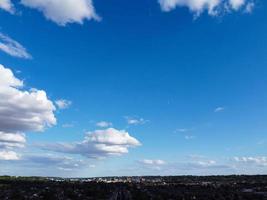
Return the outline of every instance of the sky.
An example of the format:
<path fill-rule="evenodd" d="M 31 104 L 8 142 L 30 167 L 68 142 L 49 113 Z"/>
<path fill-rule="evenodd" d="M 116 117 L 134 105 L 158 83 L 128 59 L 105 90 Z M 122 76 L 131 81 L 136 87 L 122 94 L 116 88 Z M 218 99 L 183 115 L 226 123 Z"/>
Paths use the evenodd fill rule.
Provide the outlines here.
<path fill-rule="evenodd" d="M 134 1 L 112 0 L 106 1 L 92 0 L 0 0 L 0 175 L 81 177 L 149 175 L 194 175 L 267 174 L 267 168 L 267 66 L 267 3 L 262 0 L 140 0 Z"/>

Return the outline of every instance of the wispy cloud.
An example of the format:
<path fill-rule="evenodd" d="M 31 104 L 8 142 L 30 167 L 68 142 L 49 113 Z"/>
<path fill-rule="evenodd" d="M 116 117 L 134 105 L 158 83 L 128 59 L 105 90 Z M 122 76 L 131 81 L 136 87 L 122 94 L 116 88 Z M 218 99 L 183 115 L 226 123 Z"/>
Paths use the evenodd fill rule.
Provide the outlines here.
<path fill-rule="evenodd" d="M 191 140 L 195 139 L 195 136 L 191 135 L 186 135 L 183 137 L 187 140 Z"/>
<path fill-rule="evenodd" d="M 99 121 L 101 122 L 97 122 L 96 125 L 97 127 L 104 128 L 111 127 L 113 124 L 111 122 L 103 121 Z"/>
<path fill-rule="evenodd" d="M 4 33 L 0 33 L 0 50 L 10 55 L 15 57 L 27 59 L 31 59 L 32 57 L 27 51 L 25 47 L 24 47 L 19 43 L 8 36 L 3 34 Z"/>
<path fill-rule="evenodd" d="M 143 166 L 141 167 L 145 167 L 152 170 L 161 170 L 162 168 L 163 167 L 168 164 L 167 163 L 167 162 L 163 160 L 159 159 L 154 160 L 148 159 L 143 159 L 145 160 L 140 160 L 137 162 Z"/>
<path fill-rule="evenodd" d="M 72 104 L 72 102 L 68 100 L 62 99 L 58 99 L 60 100 L 56 100 L 55 103 L 56 104 L 58 108 L 62 110 L 62 109 L 66 109 L 70 107 Z"/>
<path fill-rule="evenodd" d="M 74 126 L 74 124 L 72 123 L 66 123 L 61 126 L 64 128 L 73 128 Z"/>
<path fill-rule="evenodd" d="M 142 118 L 136 117 L 134 117 L 126 116 L 125 118 L 129 126 L 130 125 L 140 125 L 144 124 L 148 122 L 149 121 Z"/>
<path fill-rule="evenodd" d="M 214 109 L 214 111 L 215 113 L 222 112 L 225 110 L 225 107 L 218 107 Z"/>
<path fill-rule="evenodd" d="M 267 167 L 267 157 L 262 156 L 260 157 L 234 157 L 234 159 L 233 160 L 238 163 L 242 163 L 240 164 L 244 165 L 256 166 L 261 167 Z"/>

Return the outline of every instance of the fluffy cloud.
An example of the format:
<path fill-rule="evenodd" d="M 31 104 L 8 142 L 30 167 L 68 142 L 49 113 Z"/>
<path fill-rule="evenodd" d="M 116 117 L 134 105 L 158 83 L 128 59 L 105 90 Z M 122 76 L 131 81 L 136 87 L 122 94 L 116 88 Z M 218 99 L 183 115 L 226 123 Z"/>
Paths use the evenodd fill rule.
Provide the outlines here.
<path fill-rule="evenodd" d="M 59 109 L 65 109 L 69 108 L 72 103 L 72 102 L 68 100 L 60 99 L 61 100 L 56 100 L 55 103 Z"/>
<path fill-rule="evenodd" d="M 0 149 L 10 149 L 16 147 L 20 148 L 24 147 L 26 142 L 25 135 L 21 133 L 5 133 L 0 131 Z"/>
<path fill-rule="evenodd" d="M 32 89 L 29 91 L 22 90 L 23 82 L 15 77 L 10 69 L 6 68 L 2 65 L 0 65 L 0 124 L 0 131 L 22 132 L 27 131 L 43 131 L 46 126 L 51 126 L 56 124 L 56 119 L 53 112 L 55 108 L 53 104 L 47 97 L 46 92 L 42 90 Z"/>
<path fill-rule="evenodd" d="M 123 130 L 118 130 L 113 128 L 109 128 L 105 130 L 95 130 L 97 131 L 87 133 L 83 141 L 70 144 L 71 143 L 60 143 L 48 145 L 42 145 L 42 149 L 48 150 L 65 153 L 74 154 L 79 154 L 86 157 L 91 158 L 103 158 L 108 156 L 121 155 L 128 153 L 128 148 L 138 146 L 142 144 L 139 141 L 133 137 L 129 135 L 129 133 Z"/>
<path fill-rule="evenodd" d="M 28 59 L 32 58 L 32 57 L 22 45 L 16 41 L 6 35 L 5 35 L 2 33 L 0 33 L 0 50 L 10 55 L 15 57 Z M 1 0 L 0 1 L 1 3 Z"/>
<path fill-rule="evenodd" d="M 111 122 L 101 121 L 99 122 L 98 123 L 97 121 L 96 126 L 103 128 L 109 127 L 113 125 L 112 124 Z"/>
<path fill-rule="evenodd" d="M 8 12 L 13 13 L 14 13 L 14 8 L 12 3 L 11 0 L 0 0 L 0 8 Z"/>
<path fill-rule="evenodd" d="M 11 149 L 24 147 L 26 141 L 25 136 L 22 132 L 31 131 L 43 131 L 47 126 L 51 126 L 56 124 L 56 119 L 53 112 L 54 112 L 55 108 L 53 104 L 47 97 L 45 91 L 34 89 L 28 91 L 23 89 L 24 85 L 22 81 L 16 78 L 10 69 L 6 68 L 2 65 L 0 65 L 0 133 L 0 150 L 3 150 L 1 154 L 0 159 L 15 158 L 14 153 Z"/>
<path fill-rule="evenodd" d="M 221 12 L 224 12 L 233 10 L 237 11 L 244 7 L 246 9 L 245 7 L 252 2 L 254 1 L 252 0 L 158 0 L 162 10 L 166 12 L 170 11 L 176 8 L 177 7 L 186 7 L 197 16 L 204 12 L 205 11 L 207 11 L 209 15 L 217 15 Z"/>
<path fill-rule="evenodd" d="M 21 3 L 25 6 L 31 8 L 36 9 L 43 13 L 46 18 L 58 24 L 63 26 L 67 24 L 68 23 L 78 23 L 82 24 L 84 20 L 96 19 L 97 21 L 99 18 L 95 11 L 92 0 L 21 0 Z"/>
<path fill-rule="evenodd" d="M 241 7 L 245 4 L 245 0 L 229 0 L 229 3 L 234 10 L 237 10 L 241 8 L 239 7 Z"/>
<path fill-rule="evenodd" d="M 4 151 L 0 151 L 0 160 L 19 160 L 20 158 L 17 154 L 17 153 L 13 151 L 9 151 L 5 150 Z"/>

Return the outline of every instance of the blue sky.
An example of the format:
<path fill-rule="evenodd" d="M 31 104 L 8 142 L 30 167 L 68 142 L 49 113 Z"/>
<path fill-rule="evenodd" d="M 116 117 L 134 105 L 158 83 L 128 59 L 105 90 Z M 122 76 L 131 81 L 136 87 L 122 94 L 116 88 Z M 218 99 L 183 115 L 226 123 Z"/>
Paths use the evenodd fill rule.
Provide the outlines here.
<path fill-rule="evenodd" d="M 64 5 L 62 0 L 44 1 L 26 0 L 16 1 L 0 0 L 0 100 L 0 174 L 22 175 L 65 176 L 147 175 L 214 174 L 265 174 L 267 164 L 266 145 L 267 95 L 266 91 L 267 81 L 266 55 L 267 51 L 267 27 L 266 2 L 249 0 L 224 0 L 186 1 L 176 0 L 116 1 L 82 0 L 76 1 L 70 0 Z"/>

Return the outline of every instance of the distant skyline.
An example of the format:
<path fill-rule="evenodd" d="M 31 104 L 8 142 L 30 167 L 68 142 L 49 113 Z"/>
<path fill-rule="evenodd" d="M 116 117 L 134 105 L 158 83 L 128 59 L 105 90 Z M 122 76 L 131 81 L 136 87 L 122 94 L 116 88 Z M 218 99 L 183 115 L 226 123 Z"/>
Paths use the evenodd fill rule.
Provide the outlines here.
<path fill-rule="evenodd" d="M 169 0 L 109 1 L 105 2 L 96 0 L 0 0 L 0 175 L 43 176 L 86 177 L 124 175 L 196 175 L 267 174 L 267 66 L 267 21 L 266 2 L 261 0 Z"/>

